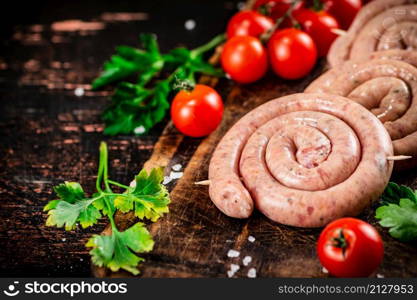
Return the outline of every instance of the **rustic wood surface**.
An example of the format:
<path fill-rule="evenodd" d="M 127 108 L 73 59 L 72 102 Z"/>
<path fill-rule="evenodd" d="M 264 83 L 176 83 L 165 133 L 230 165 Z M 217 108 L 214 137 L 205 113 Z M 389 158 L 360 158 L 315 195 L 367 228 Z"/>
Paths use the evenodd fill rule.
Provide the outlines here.
<path fill-rule="evenodd" d="M 249 110 L 275 97 L 301 91 L 313 78 L 321 73 L 325 62 L 321 62 L 310 76 L 301 81 L 287 82 L 270 75 L 256 84 L 239 86 L 223 79 L 215 84 L 226 103 L 224 119 L 219 129 L 204 140 L 188 138 L 178 133 L 169 122 L 158 126 L 150 134 L 139 137 L 104 137 L 101 133 L 103 126 L 99 117 L 108 100 L 109 91 L 91 92 L 88 85 L 97 73 L 101 64 L 118 44 L 135 44 L 138 33 L 148 31 L 157 33 L 165 50 L 184 42 L 187 46 L 196 46 L 222 30 L 227 19 L 236 8 L 236 2 L 202 1 L 194 8 L 189 1 L 179 1 L 192 6 L 187 14 L 168 5 L 160 6 L 156 1 L 155 5 L 147 7 L 142 4 L 115 4 L 106 2 L 96 7 L 59 9 L 51 2 L 33 23 L 26 21 L 26 25 L 16 25 L 5 31 L 0 52 L 0 135 L 2 139 L 0 145 L 0 231 L 0 276 L 130 276 L 125 272 L 111 273 L 104 269 L 91 266 L 88 251 L 84 245 L 89 236 L 105 229 L 105 219 L 92 229 L 71 232 L 43 226 L 46 218 L 41 208 L 53 197 L 52 186 L 66 180 L 78 181 L 89 191 L 93 191 L 96 171 L 99 140 L 105 140 L 110 144 L 110 177 L 127 184 L 141 167 L 165 165 L 168 174 L 172 165 L 180 163 L 185 169 L 183 178 L 168 184 L 172 200 L 169 214 L 149 227 L 156 243 L 153 252 L 142 256 L 147 260 L 140 268 L 142 277 L 226 277 L 232 263 L 241 266 L 235 277 L 246 277 L 249 268 L 255 268 L 259 277 L 326 277 L 316 257 L 315 245 L 320 229 L 300 229 L 273 223 L 257 212 L 248 220 L 238 220 L 227 217 L 218 211 L 209 199 L 206 186 L 195 186 L 194 182 L 206 179 L 209 159 L 218 141 L 232 124 Z M 375 225 L 384 240 L 386 254 L 382 265 L 377 272 L 386 277 L 417 277 L 417 245 L 401 243 L 391 238 L 384 229 L 377 225 L 372 207 L 359 217 Z M 100 30 L 88 31 L 58 32 L 51 26 L 54 22 L 78 18 L 103 25 Z M 417 188 L 415 170 L 393 176 L 395 181 Z M 192 16 L 192 12 L 201 12 L 201 4 L 205 13 L 196 17 L 197 25 L 195 32 L 186 32 L 183 27 L 184 21 Z M 137 19 L 132 21 L 114 21 L 114 15 L 104 13 L 122 11 L 143 12 L 143 15 L 125 15 Z M 130 215 L 118 215 L 119 226 L 125 226 L 133 220 Z M 230 258 L 226 255 L 231 248 L 240 251 L 239 258 Z M 75 88 L 84 88 L 86 93 L 82 97 L 74 95 Z M 241 259 L 251 255 L 252 263 L 244 267 Z M 216 14 L 216 23 L 210 18 L 210 14 Z M 53 10 L 58 12 L 52 17 L 47 12 Z M 247 241 L 249 236 L 256 237 L 254 242 Z M 167 11 L 175 11 L 170 18 Z"/>

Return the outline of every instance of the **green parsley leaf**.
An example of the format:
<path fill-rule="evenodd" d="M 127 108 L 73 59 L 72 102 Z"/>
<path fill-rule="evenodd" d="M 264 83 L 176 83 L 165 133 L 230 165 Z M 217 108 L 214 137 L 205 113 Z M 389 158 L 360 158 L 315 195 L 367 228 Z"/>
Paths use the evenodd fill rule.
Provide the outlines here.
<path fill-rule="evenodd" d="M 126 193 L 117 197 L 114 202 L 116 208 L 123 212 L 134 210 L 137 217 L 141 219 L 147 218 L 154 222 L 158 220 L 165 213 L 169 213 L 168 204 L 170 203 L 168 191 L 161 183 L 163 180 L 163 168 L 154 168 L 148 176 L 147 171 L 143 170 L 135 177 L 136 186 L 127 190 Z"/>
<path fill-rule="evenodd" d="M 163 168 L 152 169 L 149 175 L 143 170 L 135 177 L 136 187 L 130 187 L 109 179 L 108 174 L 108 152 L 106 143 L 102 142 L 100 146 L 100 155 L 98 171 L 96 182 L 96 191 L 90 199 L 86 196 L 80 184 L 73 182 L 66 182 L 55 187 L 54 189 L 59 198 L 51 201 L 44 207 L 44 211 L 48 211 L 47 226 L 64 227 L 68 230 L 74 229 L 78 222 L 84 228 L 95 224 L 102 215 L 107 216 L 111 225 L 112 235 L 95 235 L 88 240 L 87 247 L 93 248 L 90 252 L 94 264 L 107 267 L 114 271 L 123 269 L 138 275 L 137 265 L 143 260 L 134 253 L 151 251 L 154 244 L 152 237 L 141 222 L 124 231 L 119 233 L 114 217 L 117 207 L 121 212 L 135 211 L 135 215 L 141 219 L 148 219 L 155 221 L 161 216 L 168 211 L 169 195 L 166 189 L 161 183 L 163 179 Z M 111 186 L 115 186 L 126 189 L 124 194 L 114 193 Z"/>
<path fill-rule="evenodd" d="M 417 202 L 417 196 L 415 192 L 413 192 L 413 190 L 406 186 L 402 185 L 401 186 L 393 182 L 389 182 L 382 196 L 381 197 L 382 201 L 380 202 L 383 204 L 390 204 L 388 203 L 398 204 L 400 200 L 400 199 L 405 198 L 410 199 L 416 202 Z"/>
<path fill-rule="evenodd" d="M 143 49 L 138 49 L 128 46 L 120 46 L 116 48 L 116 53 L 104 64 L 103 71 L 98 78 L 93 81 L 92 86 L 95 90 L 108 84 L 132 77 L 137 73 L 137 79 L 136 83 L 120 82 L 117 86 L 108 108 L 104 111 L 102 118 L 106 125 L 104 134 L 113 136 L 120 134 L 133 134 L 140 135 L 146 133 L 153 127 L 164 119 L 169 107 L 169 97 L 173 89 L 171 85 L 176 77 L 186 79 L 194 82 L 194 75 L 198 73 L 219 77 L 224 76 L 224 72 L 208 63 L 203 58 L 204 53 L 212 49 L 225 40 L 225 35 L 219 35 L 208 43 L 193 50 L 180 47 L 172 50 L 166 54 L 161 54 L 158 45 L 156 36 L 152 34 L 141 34 L 140 41 Z"/>
<path fill-rule="evenodd" d="M 74 182 L 66 182 L 54 188 L 55 191 L 61 199 L 51 201 L 45 206 L 44 211 L 48 211 L 48 218 L 46 222 L 46 226 L 54 226 L 61 227 L 65 226 L 66 231 L 75 228 L 76 223 L 80 223 L 83 228 L 86 228 L 96 223 L 101 216 L 100 211 L 92 205 L 95 199 L 85 199 L 84 192 L 79 184 Z"/>
<path fill-rule="evenodd" d="M 382 220 L 379 222 L 381 226 L 390 228 L 389 232 L 393 237 L 405 242 L 411 241 L 417 239 L 417 202 L 414 200 L 403 198 L 405 199 L 400 199 L 399 204 L 390 204 L 379 207 L 376 211 L 376 218 Z"/>
<path fill-rule="evenodd" d="M 90 252 L 92 256 L 93 263 L 101 267 L 105 266 L 109 268 L 113 271 L 118 271 L 119 269 L 123 269 L 137 275 L 139 271 L 136 266 L 144 259 L 139 257 L 134 253 L 144 252 L 148 252 L 153 249 L 154 243 L 150 234 L 141 222 L 139 222 L 123 232 L 113 231 L 111 236 L 95 235 L 89 239 L 89 240 L 85 246 L 93 248 Z"/>

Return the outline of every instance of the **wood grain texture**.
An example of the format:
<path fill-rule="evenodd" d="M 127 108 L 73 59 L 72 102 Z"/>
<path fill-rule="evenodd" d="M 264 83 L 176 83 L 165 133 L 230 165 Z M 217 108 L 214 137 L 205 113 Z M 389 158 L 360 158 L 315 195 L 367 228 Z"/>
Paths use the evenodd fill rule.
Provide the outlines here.
<path fill-rule="evenodd" d="M 226 102 L 224 119 L 218 130 L 205 139 L 195 139 L 181 136 L 167 120 L 145 136 L 103 137 L 100 113 L 106 106 L 111 89 L 97 93 L 89 90 L 89 84 L 96 75 L 103 61 L 112 54 L 114 46 L 121 44 L 136 45 L 138 32 L 154 32 L 158 34 L 163 48 L 168 49 L 182 43 L 195 47 L 222 30 L 227 19 L 236 9 L 235 3 L 210 0 L 197 2 L 182 0 L 177 1 L 172 5 L 151 5 L 142 1 L 131 1 L 128 8 L 135 12 L 145 12 L 151 15 L 150 20 L 105 23 L 105 29 L 95 32 L 56 33 L 50 30 L 50 23 L 70 18 L 99 19 L 103 12 L 127 10 L 124 4 L 117 1 L 78 6 L 75 0 L 65 4 L 50 2 L 39 18 L 26 25 L 11 26 L 11 35 L 1 41 L 0 56 L 0 164 L 0 276 L 70 277 L 85 276 L 112 277 L 131 276 L 124 272 L 113 273 L 92 266 L 85 243 L 91 234 L 103 231 L 107 226 L 105 218 L 93 229 L 70 232 L 44 226 L 46 215 L 41 208 L 54 197 L 51 187 L 65 180 L 79 181 L 89 194 L 94 190 L 99 142 L 103 139 L 109 143 L 110 177 L 127 184 L 143 165 L 147 169 L 160 165 L 167 165 L 166 172 L 175 164 L 179 163 L 185 168 L 184 177 L 168 184 L 172 200 L 170 214 L 148 227 L 156 241 L 154 251 L 143 256 L 147 261 L 140 266 L 142 277 L 226 277 L 232 263 L 241 266 L 235 277 L 246 277 L 250 267 L 256 268 L 258 277 L 325 277 L 315 253 L 315 243 L 320 229 L 300 229 L 274 223 L 257 212 L 247 220 L 237 220 L 225 216 L 211 203 L 206 186 L 195 186 L 193 182 L 206 179 L 209 160 L 216 144 L 232 124 L 251 109 L 275 97 L 302 91 L 307 84 L 323 70 L 323 62 L 304 80 L 290 82 L 281 80 L 270 74 L 256 84 L 239 86 L 225 79 L 218 81 L 207 77 L 202 79 L 205 83 L 214 85 Z M 369 209 L 359 217 L 374 224 L 384 239 L 386 256 L 378 273 L 388 277 L 406 277 L 417 276 L 417 245 L 401 243 L 390 237 L 385 229 L 380 228 L 373 217 L 375 209 Z M 186 32 L 183 27 L 186 16 L 181 15 L 180 3 L 186 3 L 191 16 L 195 14 L 198 26 L 194 32 Z M 406 173 L 394 175 L 393 181 L 417 188 L 417 177 L 414 169 Z M 125 227 L 133 222 L 132 215 L 117 214 L 118 226 Z M 240 251 L 239 258 L 230 258 L 226 255 L 231 248 Z M 73 94 L 77 87 L 85 88 L 85 96 L 79 97 Z M 249 255 L 253 258 L 249 266 L 243 266 L 242 258 Z M 249 236 L 256 237 L 254 242 L 247 241 Z M 220 22 L 213 23 L 214 13 Z M 50 11 L 56 12 L 52 21 Z"/>

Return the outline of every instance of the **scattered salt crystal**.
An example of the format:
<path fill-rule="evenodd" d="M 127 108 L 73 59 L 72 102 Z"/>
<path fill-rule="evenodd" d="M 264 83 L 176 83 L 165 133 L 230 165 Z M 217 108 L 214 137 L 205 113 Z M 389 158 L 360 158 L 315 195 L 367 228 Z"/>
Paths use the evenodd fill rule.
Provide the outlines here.
<path fill-rule="evenodd" d="M 376 274 L 376 277 L 379 278 L 384 278 L 385 276 L 381 274 Z"/>
<path fill-rule="evenodd" d="M 190 20 L 187 20 L 184 24 L 185 29 L 189 30 L 193 30 L 196 26 L 196 21 L 192 19 L 188 19 Z"/>
<path fill-rule="evenodd" d="M 181 164 L 176 164 L 172 166 L 172 169 L 175 171 L 180 171 L 182 167 Z"/>
<path fill-rule="evenodd" d="M 231 271 L 233 272 L 237 272 L 240 268 L 240 266 L 236 264 L 231 264 L 230 267 L 231 267 Z"/>
<path fill-rule="evenodd" d="M 241 252 L 231 249 L 230 249 L 227 254 L 228 257 L 232 258 L 239 257 L 240 253 Z"/>
<path fill-rule="evenodd" d="M 79 87 L 74 90 L 74 94 L 78 97 L 80 97 L 84 95 L 84 89 L 80 87 Z"/>
<path fill-rule="evenodd" d="M 66 238 L 62 238 L 62 242 L 65 242 L 66 240 Z"/>
<path fill-rule="evenodd" d="M 163 184 L 165 185 L 171 182 L 172 180 L 173 179 L 169 176 L 164 176 L 164 179 L 162 183 Z"/>
<path fill-rule="evenodd" d="M 129 186 L 132 187 L 136 187 L 136 180 L 134 180 L 130 182 Z"/>
<path fill-rule="evenodd" d="M 230 266 L 230 270 L 227 271 L 228 278 L 229 277 L 233 277 L 235 274 L 240 268 L 240 266 L 236 264 L 231 264 Z"/>
<path fill-rule="evenodd" d="M 243 262 L 242 260 L 244 266 L 248 266 L 251 261 L 252 261 L 252 257 L 250 256 L 245 256 L 243 260 Z"/>
<path fill-rule="evenodd" d="M 246 3 L 244 2 L 238 2 L 237 5 L 237 9 L 240 10 L 244 10 L 246 7 Z"/>
<path fill-rule="evenodd" d="M 183 176 L 183 172 L 177 172 L 171 171 L 169 177 L 171 177 L 171 179 L 178 179 L 182 177 Z"/>
<path fill-rule="evenodd" d="M 255 237 L 251 236 L 249 236 L 248 239 L 249 242 L 253 243 L 255 241 Z"/>
<path fill-rule="evenodd" d="M 247 274 L 248 277 L 251 278 L 256 278 L 256 269 L 254 268 L 250 268 Z"/>
<path fill-rule="evenodd" d="M 139 126 L 135 128 L 134 131 L 135 134 L 142 134 L 146 131 L 144 127 L 145 126 Z"/>
<path fill-rule="evenodd" d="M 83 258 L 80 258 L 81 263 L 83 260 Z"/>
<path fill-rule="evenodd" d="M 327 274 L 328 272 L 328 271 L 324 266 L 322 269 L 322 272 Z"/>

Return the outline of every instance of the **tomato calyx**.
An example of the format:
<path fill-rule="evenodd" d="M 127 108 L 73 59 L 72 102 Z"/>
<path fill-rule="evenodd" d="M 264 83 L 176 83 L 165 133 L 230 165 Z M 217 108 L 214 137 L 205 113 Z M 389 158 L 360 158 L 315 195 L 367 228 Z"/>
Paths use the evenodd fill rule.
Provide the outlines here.
<path fill-rule="evenodd" d="M 338 248 L 342 250 L 342 254 L 345 259 L 345 257 L 347 248 L 349 247 L 349 243 L 344 234 L 344 233 L 343 229 L 340 229 L 337 237 L 332 237 L 330 245 L 333 247 Z"/>
<path fill-rule="evenodd" d="M 179 91 L 183 90 L 189 92 L 193 91 L 195 87 L 195 83 L 191 80 L 187 79 L 181 79 L 177 77 L 175 77 L 175 81 L 173 84 L 173 89 Z"/>

